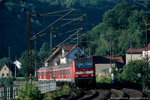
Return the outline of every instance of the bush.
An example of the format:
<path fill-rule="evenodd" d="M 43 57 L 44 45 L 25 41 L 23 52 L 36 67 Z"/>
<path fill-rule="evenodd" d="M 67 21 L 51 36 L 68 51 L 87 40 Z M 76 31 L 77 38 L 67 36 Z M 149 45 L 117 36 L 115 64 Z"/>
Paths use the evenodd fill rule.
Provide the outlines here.
<path fill-rule="evenodd" d="M 32 79 L 34 81 L 38 81 L 38 77 L 33 76 Z"/>
<path fill-rule="evenodd" d="M 71 91 L 70 87 L 66 85 L 62 86 L 64 87 L 60 87 L 62 88 L 59 90 L 47 93 L 45 95 L 43 100 L 48 100 L 59 99 L 63 100 L 63 97 L 66 97 L 68 95 L 74 95 L 75 93 Z"/>
<path fill-rule="evenodd" d="M 20 100 L 42 100 L 43 98 L 43 96 L 38 88 L 39 87 L 36 87 L 32 84 L 27 83 L 26 82 L 25 87 L 22 87 L 20 97 L 19 95 Z"/>
<path fill-rule="evenodd" d="M 111 82 L 111 78 L 109 77 L 98 77 L 97 75 L 96 79 L 96 83 L 103 83 L 110 84 Z"/>
<path fill-rule="evenodd" d="M 13 82 L 17 79 L 14 77 L 6 77 L 8 78 L 3 78 L 3 83 L 1 84 L 6 85 L 13 85 Z"/>

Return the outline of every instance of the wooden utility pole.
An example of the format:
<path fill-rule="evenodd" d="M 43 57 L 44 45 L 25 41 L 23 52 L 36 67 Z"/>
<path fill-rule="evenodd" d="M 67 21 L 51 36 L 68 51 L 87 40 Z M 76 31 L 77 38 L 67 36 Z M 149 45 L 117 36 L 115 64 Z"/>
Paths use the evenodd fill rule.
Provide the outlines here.
<path fill-rule="evenodd" d="M 35 55 L 35 78 L 37 75 L 36 76 L 37 73 L 37 69 L 36 56 L 37 54 L 36 49 L 36 40 L 34 43 Z"/>
<path fill-rule="evenodd" d="M 10 45 L 8 48 L 8 55 L 9 61 L 10 59 Z M 10 66 L 10 61 L 8 63 L 9 71 L 9 79 L 10 77 L 10 70 L 11 64 Z"/>
<path fill-rule="evenodd" d="M 27 53 L 27 57 L 28 55 L 27 60 L 27 66 L 28 74 L 30 78 L 30 82 L 32 85 L 32 57 L 31 59 L 32 55 L 32 47 L 31 49 L 32 45 L 31 34 L 31 16 L 30 12 L 27 12 L 27 21 L 28 33 L 27 31 L 28 37 L 27 41 L 28 45 L 27 43 L 27 50 L 28 48 Z M 30 70 L 29 71 L 29 69 L 30 69 Z"/>

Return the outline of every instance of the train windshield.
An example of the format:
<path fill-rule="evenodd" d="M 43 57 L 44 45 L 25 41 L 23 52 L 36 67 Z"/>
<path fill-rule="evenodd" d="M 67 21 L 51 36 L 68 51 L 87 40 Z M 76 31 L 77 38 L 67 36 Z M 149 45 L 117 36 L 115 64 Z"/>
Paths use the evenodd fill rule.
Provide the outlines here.
<path fill-rule="evenodd" d="M 76 69 L 91 68 L 93 67 L 91 62 L 86 62 L 84 63 L 76 63 Z"/>
<path fill-rule="evenodd" d="M 85 68 L 92 68 L 93 67 L 91 62 L 85 62 Z"/>
<path fill-rule="evenodd" d="M 76 63 L 76 68 L 79 69 L 84 68 L 84 63 Z"/>

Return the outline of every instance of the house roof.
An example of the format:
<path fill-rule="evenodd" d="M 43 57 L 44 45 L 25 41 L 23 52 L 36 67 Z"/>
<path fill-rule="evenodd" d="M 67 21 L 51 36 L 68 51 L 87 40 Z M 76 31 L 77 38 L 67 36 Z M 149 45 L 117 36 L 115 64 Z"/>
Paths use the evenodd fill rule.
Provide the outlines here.
<path fill-rule="evenodd" d="M 94 59 L 95 64 L 110 64 L 110 60 L 110 59 L 100 56 L 93 56 L 93 61 Z M 111 60 L 112 63 L 114 61 L 112 60 Z"/>
<path fill-rule="evenodd" d="M 13 72 L 15 72 L 15 64 L 13 64 L 9 62 L 8 63 L 4 63 L 0 70 L 0 72 L 5 65 Z M 17 67 L 16 66 L 16 68 L 17 68 Z"/>
<path fill-rule="evenodd" d="M 110 64 L 110 57 L 106 57 L 98 56 L 93 56 L 93 61 L 94 59 L 95 64 Z M 115 57 L 113 58 L 112 56 L 111 62 L 114 63 L 114 59 L 116 63 L 124 64 L 123 58 L 120 56 L 119 57 Z"/>
<path fill-rule="evenodd" d="M 125 64 L 124 63 L 123 58 L 121 56 L 117 57 L 113 57 L 107 56 L 108 57 L 104 57 L 106 58 L 114 60 L 117 62 Z"/>
<path fill-rule="evenodd" d="M 146 49 L 150 50 L 150 43 L 146 46 L 148 47 L 142 48 L 130 48 L 125 52 L 129 54 L 131 53 L 135 53 L 133 54 L 138 53 L 143 53 L 141 52 L 148 50 Z"/>
<path fill-rule="evenodd" d="M 72 50 L 74 50 L 74 47 L 75 49 L 77 45 L 72 45 L 74 46 L 62 46 L 57 48 L 49 57 L 47 57 L 49 58 L 44 61 L 47 62 L 52 59 L 53 56 L 57 54 L 57 52 L 58 52 L 63 49 L 65 49 L 63 50 L 67 52 L 67 54 L 65 56 L 69 55 Z"/>

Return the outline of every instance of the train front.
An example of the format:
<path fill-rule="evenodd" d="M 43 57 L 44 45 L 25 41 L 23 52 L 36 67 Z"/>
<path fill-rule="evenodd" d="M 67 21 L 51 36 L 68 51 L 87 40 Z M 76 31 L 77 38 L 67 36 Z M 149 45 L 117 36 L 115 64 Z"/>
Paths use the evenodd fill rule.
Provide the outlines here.
<path fill-rule="evenodd" d="M 95 65 L 92 59 L 77 59 L 79 60 L 75 60 L 75 84 L 80 87 L 94 87 L 96 82 L 95 71 Z"/>

